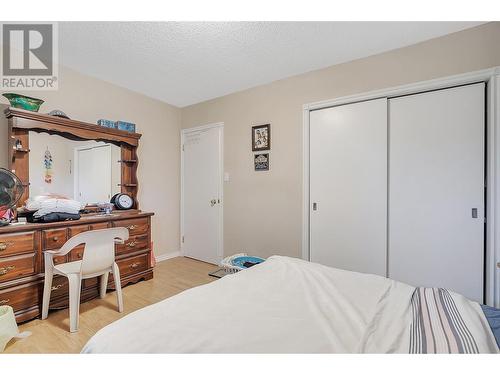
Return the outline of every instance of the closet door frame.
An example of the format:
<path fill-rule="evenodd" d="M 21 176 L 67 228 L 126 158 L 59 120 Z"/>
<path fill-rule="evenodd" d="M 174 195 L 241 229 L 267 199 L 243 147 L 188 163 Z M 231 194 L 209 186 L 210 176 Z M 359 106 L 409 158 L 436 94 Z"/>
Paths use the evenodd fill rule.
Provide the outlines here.
<path fill-rule="evenodd" d="M 393 97 L 481 82 L 486 82 L 486 183 L 487 187 L 486 200 L 485 285 L 486 304 L 500 308 L 500 176 L 500 115 L 500 67 L 493 68 L 400 86 L 353 95 L 330 100 L 306 104 L 303 107 L 303 194 L 302 217 L 302 259 L 310 260 L 310 188 L 309 170 L 310 156 L 310 125 L 309 121 L 310 111 L 381 98 L 389 99 Z"/>

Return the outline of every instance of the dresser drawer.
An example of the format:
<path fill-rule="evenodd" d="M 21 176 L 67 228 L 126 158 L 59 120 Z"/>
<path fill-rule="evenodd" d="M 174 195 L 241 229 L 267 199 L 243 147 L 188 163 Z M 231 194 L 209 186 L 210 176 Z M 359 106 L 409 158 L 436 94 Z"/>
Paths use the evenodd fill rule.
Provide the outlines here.
<path fill-rule="evenodd" d="M 40 288 L 41 284 L 34 285 L 30 285 L 21 287 L 13 288 L 8 289 L 0 291 L 0 305 L 8 305 L 12 307 L 15 312 L 29 308 L 38 305 L 41 297 L 41 292 Z"/>
<path fill-rule="evenodd" d="M 115 254 L 117 255 L 121 255 L 138 251 L 145 250 L 149 249 L 149 244 L 148 237 L 149 239 L 148 233 L 144 235 L 131 237 L 123 244 L 117 244 Z"/>
<path fill-rule="evenodd" d="M 76 235 L 84 232 L 89 230 L 91 226 L 87 225 L 79 225 L 77 226 L 73 226 L 68 228 L 69 238 L 70 238 Z"/>
<path fill-rule="evenodd" d="M 83 288 L 87 288 L 96 287 L 100 282 L 100 278 L 103 276 L 98 276 L 100 277 L 95 277 L 87 279 L 83 279 L 82 282 L 82 286 Z M 112 276 L 113 275 L 109 274 L 108 278 L 112 278 Z"/>
<path fill-rule="evenodd" d="M 148 218 L 141 218 L 137 219 L 114 221 L 114 227 L 124 227 L 128 229 L 130 237 L 138 235 L 147 234 L 149 230 L 149 222 Z"/>
<path fill-rule="evenodd" d="M 62 247 L 67 240 L 67 232 L 66 228 L 62 228 L 64 229 L 46 230 L 42 231 L 43 242 L 43 246 L 44 250 L 49 250 L 58 249 Z"/>
<path fill-rule="evenodd" d="M 83 258 L 84 246 L 86 245 L 82 244 L 74 248 L 68 255 L 69 261 L 73 261 L 80 260 Z M 68 232 L 69 234 L 68 239 L 76 235 L 87 231 L 91 229 L 89 225 L 80 225 L 78 226 L 74 226 L 69 228 Z"/>
<path fill-rule="evenodd" d="M 85 245 L 80 245 L 76 247 L 68 254 L 69 262 L 71 262 L 81 260 L 83 259 L 84 249 L 85 249 Z"/>
<path fill-rule="evenodd" d="M 148 269 L 148 253 L 116 261 L 120 270 L 120 276 L 121 278 L 140 272 L 144 271 Z"/>
<path fill-rule="evenodd" d="M 0 259 L 0 282 L 11 280 L 35 274 L 35 255 L 30 256 L 21 256 L 9 258 Z"/>
<path fill-rule="evenodd" d="M 14 234 L 0 235 L 0 257 L 4 257 L 9 256 L 35 252 L 35 232 L 26 232 L 24 233 L 18 233 Z"/>
<path fill-rule="evenodd" d="M 69 294 L 69 282 L 67 278 L 66 277 L 57 275 L 53 277 L 51 291 L 51 301 L 59 298 L 62 296 L 68 296 Z"/>
<path fill-rule="evenodd" d="M 95 223 L 90 225 L 90 229 L 92 230 L 96 230 L 107 229 L 108 227 L 108 222 L 104 222 L 102 223 Z"/>
<path fill-rule="evenodd" d="M 56 256 L 58 257 L 53 257 L 53 264 L 56 265 L 68 262 L 68 257 L 66 256 Z M 42 252 L 41 263 L 41 271 L 43 272 L 45 268 L 45 257 L 43 253 Z"/>
<path fill-rule="evenodd" d="M 55 275 L 52 282 L 51 293 L 51 301 L 54 302 L 54 300 L 59 300 L 64 297 L 69 298 L 69 283 L 68 278 L 63 276 Z M 82 289 L 97 287 L 100 277 L 94 277 L 92 278 L 82 280 Z"/>

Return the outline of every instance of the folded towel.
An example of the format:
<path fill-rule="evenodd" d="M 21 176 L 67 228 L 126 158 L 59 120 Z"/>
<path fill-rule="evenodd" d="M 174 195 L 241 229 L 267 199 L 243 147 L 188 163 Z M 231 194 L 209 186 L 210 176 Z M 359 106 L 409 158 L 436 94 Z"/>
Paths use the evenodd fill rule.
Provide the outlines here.
<path fill-rule="evenodd" d="M 30 211 L 37 211 L 34 216 L 42 216 L 52 212 L 56 212 L 74 214 L 78 214 L 79 211 L 84 208 L 84 204 L 75 200 L 69 199 L 58 198 L 44 197 L 37 197 L 33 199 L 26 202 L 26 209 Z"/>

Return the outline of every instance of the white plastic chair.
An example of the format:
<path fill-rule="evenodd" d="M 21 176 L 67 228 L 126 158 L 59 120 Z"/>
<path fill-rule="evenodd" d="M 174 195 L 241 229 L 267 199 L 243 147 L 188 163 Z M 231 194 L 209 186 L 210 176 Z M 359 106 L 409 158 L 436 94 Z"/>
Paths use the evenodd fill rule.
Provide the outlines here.
<path fill-rule="evenodd" d="M 45 251 L 45 278 L 42 309 L 42 319 L 46 319 L 48 315 L 53 276 L 55 274 L 67 277 L 69 284 L 69 298 L 70 332 L 78 331 L 81 282 L 84 279 L 101 276 L 100 285 L 100 297 L 104 299 L 106 292 L 109 272 L 113 273 L 119 312 L 123 312 L 123 302 L 120 279 L 119 269 L 115 261 L 115 243 L 124 243 L 129 237 L 128 229 L 120 227 L 83 232 L 69 239 L 59 250 L 51 251 Z M 85 247 L 82 260 L 55 265 L 52 258 L 65 255 L 82 243 Z"/>

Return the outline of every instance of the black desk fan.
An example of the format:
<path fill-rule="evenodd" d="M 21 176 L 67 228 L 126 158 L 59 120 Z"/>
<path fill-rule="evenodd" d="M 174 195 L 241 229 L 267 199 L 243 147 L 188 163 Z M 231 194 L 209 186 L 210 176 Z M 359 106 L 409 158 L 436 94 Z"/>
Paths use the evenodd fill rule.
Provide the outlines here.
<path fill-rule="evenodd" d="M 0 213 L 8 210 L 15 206 L 20 199 L 24 192 L 24 187 L 21 181 L 15 174 L 8 170 L 0 167 Z M 3 218 L 0 218 L 0 226 L 5 226 L 9 224 L 11 220 Z"/>

